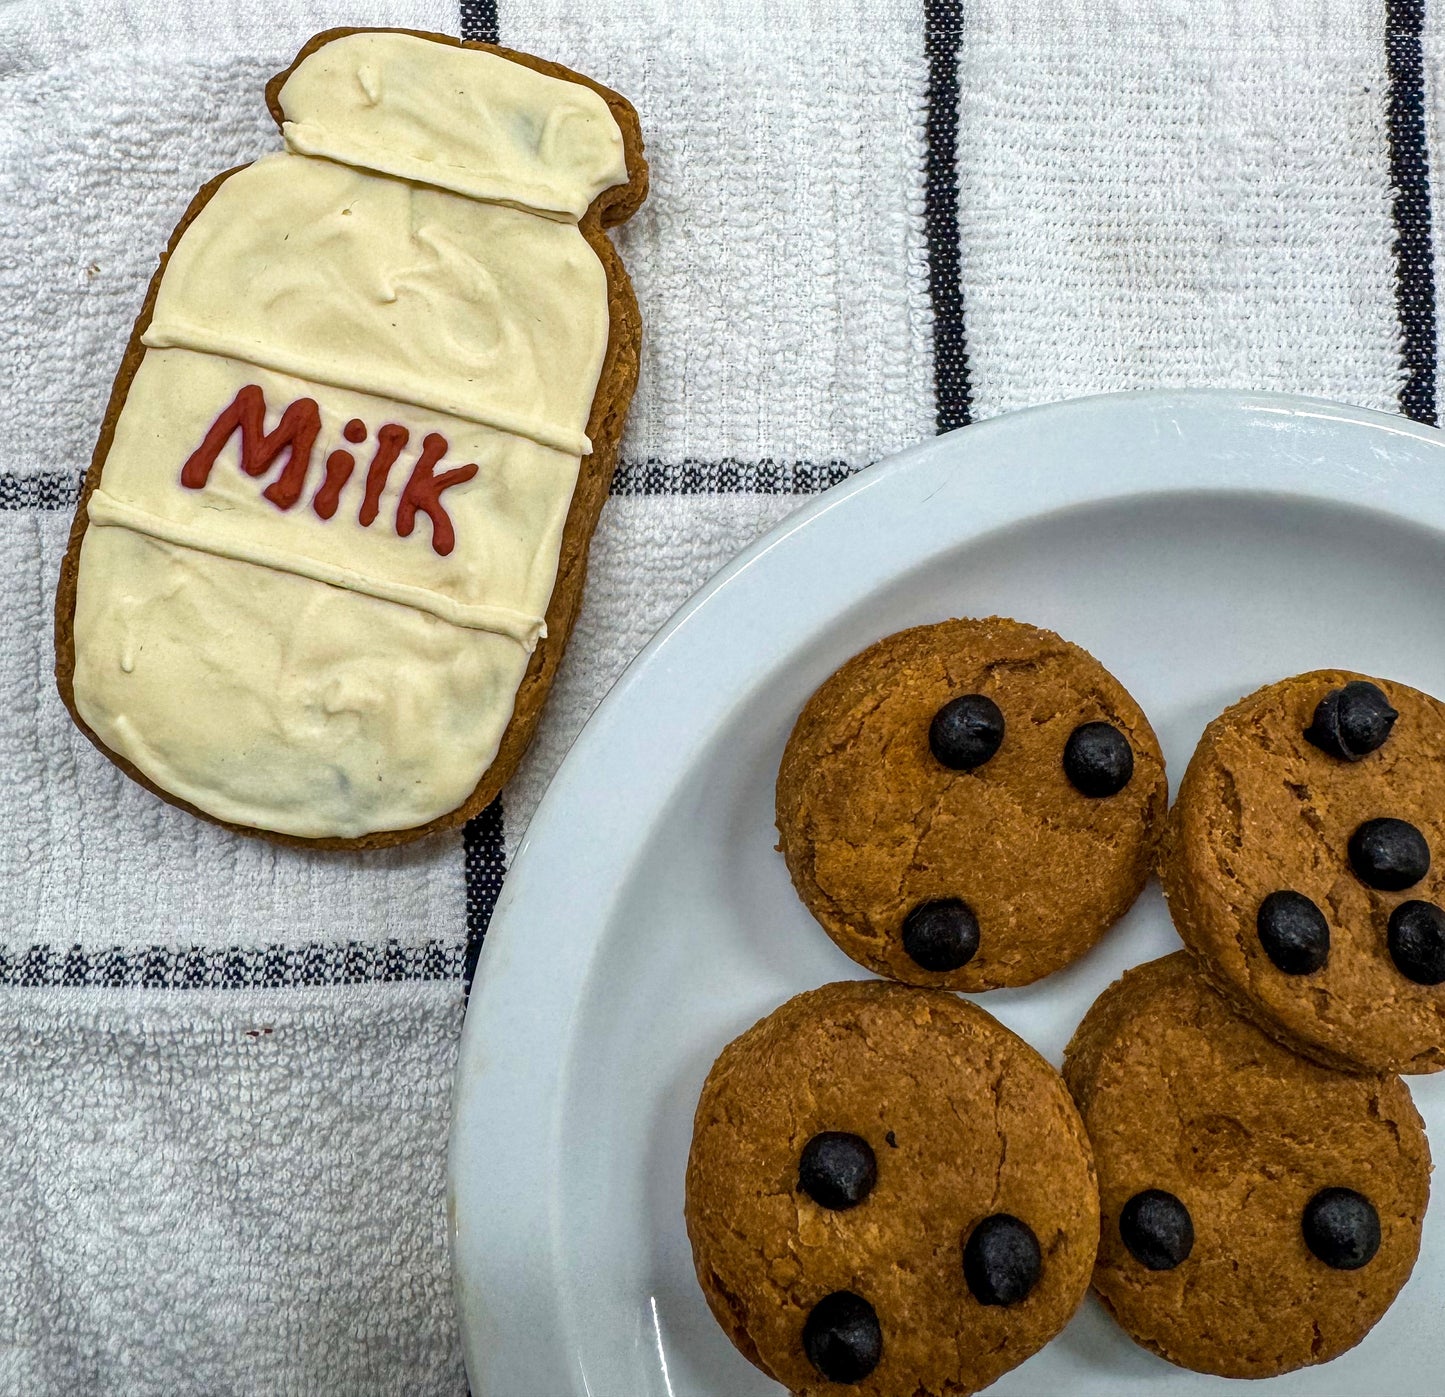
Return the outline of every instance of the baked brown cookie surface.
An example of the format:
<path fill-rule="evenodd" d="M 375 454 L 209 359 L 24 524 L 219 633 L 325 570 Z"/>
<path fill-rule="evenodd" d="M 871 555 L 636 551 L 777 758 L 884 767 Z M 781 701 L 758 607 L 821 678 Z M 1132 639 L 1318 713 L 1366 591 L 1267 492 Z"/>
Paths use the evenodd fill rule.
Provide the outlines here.
<path fill-rule="evenodd" d="M 831 1393 L 843 1382 L 859 1393 L 957 1395 L 978 1391 L 1036 1351 L 1065 1325 L 1086 1291 L 1098 1234 L 1097 1194 L 1087 1139 L 1060 1077 L 1032 1049 L 981 1009 L 946 994 L 871 981 L 831 984 L 790 1000 L 726 1047 L 712 1069 L 699 1099 L 686 1181 L 686 1218 L 698 1278 L 719 1323 L 743 1355 L 797 1394 Z"/>
<path fill-rule="evenodd" d="M 1321 1060 L 1342 1067 L 1433 1073 L 1445 1063 L 1445 704 L 1404 685 L 1342 671 L 1316 671 L 1280 681 L 1247 696 L 1208 725 L 1188 766 L 1168 826 L 1160 875 L 1180 936 L 1217 986 L 1273 1032 Z"/>
<path fill-rule="evenodd" d="M 826 680 L 803 709 L 786 747 L 777 782 L 776 815 L 783 854 L 799 896 L 835 941 L 854 961 L 904 982 L 973 991 L 1030 983 L 1083 955 L 1130 906 L 1147 881 L 1168 798 L 1163 758 L 1148 720 L 1126 690 L 1086 651 L 1045 630 L 1002 618 L 953 620 L 898 632 L 855 656 Z"/>
<path fill-rule="evenodd" d="M 1294 1054 L 1237 1013 L 1204 979 L 1188 954 L 1181 952 L 1133 969 L 1103 994 L 1087 1014 L 1065 1053 L 1064 1072 L 1094 1145 L 1101 1199 L 1102 1232 L 1093 1286 L 1123 1328 L 1143 1346 L 1184 1367 L 1224 1376 L 1258 1378 L 1329 1360 L 1357 1344 L 1388 1308 L 1415 1264 L 1428 1194 L 1429 1154 L 1422 1122 L 1398 1076 L 1339 1073 Z"/>

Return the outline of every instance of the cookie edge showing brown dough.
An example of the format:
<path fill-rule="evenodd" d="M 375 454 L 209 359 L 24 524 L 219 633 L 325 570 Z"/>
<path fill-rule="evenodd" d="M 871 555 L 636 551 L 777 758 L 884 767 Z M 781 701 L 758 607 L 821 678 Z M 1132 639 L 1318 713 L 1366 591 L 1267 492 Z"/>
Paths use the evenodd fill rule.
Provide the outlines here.
<path fill-rule="evenodd" d="M 851 656 L 828 675 L 808 697 L 792 727 L 780 764 L 775 790 L 775 824 L 780 838 L 776 848 L 782 854 L 794 887 L 807 910 L 839 948 L 858 965 L 892 981 L 917 987 L 979 993 L 998 988 L 1019 988 L 1066 968 L 1094 948 L 1134 905 L 1154 872 L 1165 830 L 1168 804 L 1168 774 L 1163 752 L 1147 714 L 1122 681 L 1088 650 L 1048 629 L 1006 616 L 956 617 L 904 628 L 882 637 Z M 800 839 L 794 814 L 801 803 L 796 789 L 801 779 L 800 760 L 816 704 L 822 704 L 833 691 L 847 684 L 853 670 L 864 667 L 880 650 L 908 638 L 960 623 L 974 626 L 1003 625 L 1029 632 L 1037 643 L 1063 646 L 1097 667 L 1139 717 L 1141 734 L 1147 737 L 1150 757 L 1158 763 L 1159 780 L 1126 899 L 1117 915 L 1070 958 L 1028 979 L 977 981 L 966 965 L 952 972 L 918 971 L 916 978 L 900 979 L 890 966 L 855 956 L 845 930 L 838 929 L 847 919 L 842 909 L 812 876 L 811 841 Z"/>
<path fill-rule="evenodd" d="M 639 372 L 642 326 L 630 278 L 604 230 L 630 219 L 647 197 L 648 173 L 639 118 L 628 100 L 590 78 L 555 63 L 511 49 L 420 30 L 338 26 L 318 33 L 305 43 L 289 66 L 265 85 L 267 106 L 280 127 L 279 91 L 296 66 L 323 45 L 355 33 L 402 33 L 446 45 L 487 51 L 547 75 L 592 89 L 606 101 L 623 134 L 628 181 L 599 193 L 578 224 L 605 269 L 610 323 L 604 362 L 586 429 L 594 450 L 583 459 L 564 526 L 557 575 L 546 613 L 547 634 L 532 653 L 494 759 L 464 803 L 422 825 L 352 837 L 301 837 L 218 819 L 159 786 L 123 757 L 109 749 L 78 713 L 74 697 L 74 620 L 80 548 L 88 525 L 88 499 L 98 486 L 119 417 L 145 350 L 140 338 L 149 325 L 163 275 L 180 238 L 225 180 L 247 166 L 236 167 L 211 179 L 197 192 L 172 234 L 149 285 L 117 374 L 76 508 L 57 589 L 55 608 L 55 676 L 61 699 L 77 727 L 99 751 L 130 778 L 170 804 L 226 829 L 296 847 L 332 850 L 386 848 L 455 828 L 485 809 L 510 779 L 531 741 L 581 605 L 591 539 L 615 472 L 622 431 Z"/>
<path fill-rule="evenodd" d="M 1240 1015 L 1233 1001 L 1216 987 L 1190 953 L 1181 950 L 1131 967 L 1102 991 L 1087 1011 L 1063 1052 L 1062 1075 L 1083 1119 L 1087 1120 L 1102 1059 L 1109 1045 L 1123 1037 L 1126 1024 L 1137 1012 L 1135 1000 L 1141 980 L 1147 982 L 1184 973 L 1197 979 L 1203 989 L 1218 995 L 1226 1009 L 1286 1053 L 1294 1048 L 1266 1031 L 1251 1015 Z M 1179 1368 L 1236 1380 L 1258 1380 L 1300 1369 L 1295 1367 L 1264 1373 L 1207 1369 L 1183 1363 L 1159 1343 L 1137 1333 L 1125 1323 L 1097 1284 L 1091 1284 L 1092 1292 L 1120 1329 L 1141 1347 Z M 1422 1154 L 1424 1181 L 1424 1207 L 1428 1207 L 1432 1161 L 1428 1135 L 1408 1087 L 1397 1074 L 1386 1072 L 1363 1073 L 1358 1070 L 1340 1075 L 1356 1078 L 1366 1076 L 1394 1085 L 1403 1110 L 1414 1122 Z M 1416 1231 L 1415 1249 L 1404 1277 L 1383 1311 L 1353 1342 L 1319 1362 L 1330 1362 L 1363 1341 L 1397 1299 L 1418 1260 L 1422 1232 Z M 1329 1065 L 1300 1053 L 1302 1063 L 1318 1070 L 1334 1071 Z M 1108 1225 L 1101 1206 L 1100 1231 Z"/>
<path fill-rule="evenodd" d="M 1099 1216 L 1097 1175 L 1092 1144 L 1072 1095 L 1059 1072 L 1034 1047 L 982 1007 L 947 990 L 910 986 L 889 979 L 834 981 L 792 996 L 728 1041 L 710 1066 L 694 1112 L 685 1177 L 684 1218 L 696 1278 L 715 1320 L 741 1355 L 775 1382 L 780 1380 L 762 1357 L 748 1331 L 744 1305 L 708 1267 L 702 1238 L 694 1225 L 694 1201 L 700 1188 L 693 1144 L 714 1103 L 728 1090 L 727 1080 L 739 1055 L 747 1053 L 767 1026 L 784 1017 L 819 1020 L 839 1007 L 871 998 L 921 997 L 921 1001 L 951 1016 L 955 1022 L 974 1020 L 986 1031 L 995 1033 L 1040 1066 L 1058 1089 L 1070 1138 L 1081 1152 L 1092 1194 L 1095 1218 Z M 1091 1259 L 1074 1305 L 1040 1344 L 1004 1371 L 1011 1371 L 1059 1335 L 1082 1305 L 1090 1287 L 1094 1263 Z M 959 1388 L 949 1382 L 941 1391 L 954 1394 L 981 1389 Z M 1091 1258 L 1098 1243 L 1096 1234 L 1090 1248 Z"/>
<path fill-rule="evenodd" d="M 1381 1073 L 1429 1074 L 1445 1069 L 1445 1053 L 1435 1061 L 1421 1064 L 1422 1054 L 1376 1062 L 1350 1056 L 1308 1037 L 1286 1023 L 1220 968 L 1201 929 L 1205 923 L 1196 894 L 1196 881 L 1202 881 L 1192 863 L 1193 853 L 1207 847 L 1198 823 L 1207 821 L 1209 798 L 1199 793 L 1212 743 L 1219 733 L 1233 728 L 1257 707 L 1268 701 L 1281 686 L 1312 680 L 1329 681 L 1332 687 L 1355 680 L 1380 683 L 1376 677 L 1344 669 L 1316 669 L 1284 677 L 1261 686 L 1237 700 L 1207 724 L 1189 760 L 1175 800 L 1167 818 L 1158 852 L 1159 878 L 1171 919 L 1180 939 L 1207 981 L 1235 1010 L 1289 1049 L 1333 1070 L 1374 1076 Z M 1253 927 L 1246 925 L 1239 930 L 1240 937 L 1253 934 Z"/>

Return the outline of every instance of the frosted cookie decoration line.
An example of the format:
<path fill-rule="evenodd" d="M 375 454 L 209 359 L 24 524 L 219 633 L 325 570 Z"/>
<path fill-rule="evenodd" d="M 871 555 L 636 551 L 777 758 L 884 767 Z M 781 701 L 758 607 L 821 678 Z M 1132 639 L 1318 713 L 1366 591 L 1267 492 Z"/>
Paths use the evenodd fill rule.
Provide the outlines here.
<path fill-rule="evenodd" d="M 128 774 L 175 804 L 238 829 L 329 846 L 390 844 L 458 824 L 490 802 L 525 751 L 580 602 L 589 539 L 607 492 L 637 368 L 641 327 L 628 278 L 603 230 L 631 217 L 647 193 L 637 116 L 625 99 L 570 71 L 524 54 L 403 30 L 335 30 L 316 36 L 266 91 L 286 147 L 203 187 L 173 235 L 124 356 L 76 516 L 57 596 L 57 678 L 63 699 L 83 731 Z"/>

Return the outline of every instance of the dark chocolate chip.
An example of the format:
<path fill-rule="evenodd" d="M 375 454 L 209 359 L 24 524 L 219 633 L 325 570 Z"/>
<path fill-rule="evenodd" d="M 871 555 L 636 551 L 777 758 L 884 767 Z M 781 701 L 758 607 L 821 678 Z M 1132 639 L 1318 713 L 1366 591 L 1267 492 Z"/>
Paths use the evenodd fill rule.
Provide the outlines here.
<path fill-rule="evenodd" d="M 1385 891 L 1399 891 L 1418 883 L 1429 870 L 1431 858 L 1428 844 L 1419 830 L 1407 821 L 1391 818 L 1375 818 L 1362 823 L 1350 838 L 1348 848 L 1350 863 L 1358 878 L 1368 886 Z"/>
<path fill-rule="evenodd" d="M 1084 795 L 1094 799 L 1115 795 L 1126 786 L 1132 778 L 1134 767 L 1133 751 L 1125 735 L 1112 725 L 1104 722 L 1090 722 L 1076 727 L 1066 742 L 1063 759 L 1065 773 L 1072 785 Z"/>
<path fill-rule="evenodd" d="M 934 757 L 943 765 L 953 770 L 966 771 L 979 767 L 995 755 L 1004 739 L 1005 721 L 1002 712 L 993 700 L 982 694 L 967 694 L 951 700 L 939 709 L 932 720 L 929 731 L 929 744 Z"/>
<path fill-rule="evenodd" d="M 955 897 L 922 903 L 909 912 L 902 926 L 902 942 L 905 950 L 921 969 L 936 972 L 953 971 L 968 963 L 978 950 L 980 935 L 978 923 L 969 906 Z"/>
<path fill-rule="evenodd" d="M 1399 904 L 1391 914 L 1388 924 L 1387 939 L 1390 955 L 1401 974 L 1415 983 L 1432 986 L 1445 982 L 1445 911 L 1427 901 L 1411 900 Z"/>
<path fill-rule="evenodd" d="M 885 1135 L 885 1140 L 890 1148 L 898 1148 L 896 1137 L 894 1132 L 890 1130 Z"/>
<path fill-rule="evenodd" d="M 1150 1271 L 1168 1271 L 1178 1266 L 1190 1255 L 1194 1242 L 1194 1232 L 1189 1212 L 1180 1199 L 1171 1193 L 1157 1189 L 1149 1189 L 1136 1194 L 1124 1205 L 1119 1217 L 1120 1236 L 1130 1253 Z"/>
<path fill-rule="evenodd" d="M 815 1135 L 807 1142 L 801 1154 L 799 1169 L 799 1188 L 821 1206 L 833 1210 L 845 1210 L 855 1207 L 867 1197 L 876 1182 L 877 1175 L 875 1154 L 867 1141 L 858 1135 L 846 1132 L 826 1131 Z"/>
<path fill-rule="evenodd" d="M 1352 681 L 1341 688 L 1330 691 L 1317 705 L 1311 725 L 1303 732 L 1306 739 L 1322 751 L 1351 763 L 1381 747 L 1389 736 L 1398 714 L 1379 687 L 1366 681 Z"/>
<path fill-rule="evenodd" d="M 868 1301 L 847 1290 L 828 1294 L 814 1306 L 805 1322 L 802 1335 L 804 1350 L 815 1369 L 827 1380 L 840 1383 L 855 1383 L 866 1377 L 876 1368 L 882 1353 L 882 1335 L 876 1312 Z"/>
<path fill-rule="evenodd" d="M 1264 898 L 1257 912 L 1256 925 L 1261 946 L 1276 968 L 1289 975 L 1304 975 L 1316 972 L 1326 964 L 1330 947 L 1330 930 L 1326 918 L 1314 902 L 1298 892 L 1283 890 L 1274 892 Z"/>
<path fill-rule="evenodd" d="M 1033 1231 L 1018 1218 L 1006 1213 L 990 1215 L 976 1225 L 967 1239 L 963 1252 L 963 1268 L 968 1287 L 978 1301 L 985 1305 L 1007 1306 L 1024 1299 L 1038 1282 L 1042 1264 L 1041 1248 Z"/>
<path fill-rule="evenodd" d="M 1342 1270 L 1353 1270 L 1365 1266 L 1377 1253 L 1381 1239 L 1379 1218 L 1375 1208 L 1364 1196 L 1348 1188 L 1331 1187 L 1318 1192 L 1305 1207 L 1302 1217 L 1302 1228 L 1305 1241 L 1311 1252 L 1328 1266 Z"/>

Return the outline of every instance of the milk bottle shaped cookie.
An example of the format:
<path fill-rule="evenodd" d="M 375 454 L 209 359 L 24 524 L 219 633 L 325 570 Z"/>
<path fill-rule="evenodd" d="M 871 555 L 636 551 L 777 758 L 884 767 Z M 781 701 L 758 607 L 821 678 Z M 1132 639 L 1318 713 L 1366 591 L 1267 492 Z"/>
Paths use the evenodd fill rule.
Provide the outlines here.
<path fill-rule="evenodd" d="M 203 188 L 176 232 L 124 361 L 78 511 L 57 602 L 57 673 L 63 698 L 88 736 L 132 776 L 179 805 L 244 829 L 330 844 L 384 844 L 457 823 L 491 799 L 524 750 L 579 601 L 588 540 L 604 497 L 635 376 L 640 329 L 628 279 L 601 229 L 629 217 L 646 194 L 636 115 L 623 99 L 544 61 L 401 31 L 360 30 L 321 34 L 267 90 L 286 148 Z"/>

